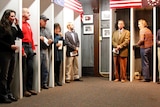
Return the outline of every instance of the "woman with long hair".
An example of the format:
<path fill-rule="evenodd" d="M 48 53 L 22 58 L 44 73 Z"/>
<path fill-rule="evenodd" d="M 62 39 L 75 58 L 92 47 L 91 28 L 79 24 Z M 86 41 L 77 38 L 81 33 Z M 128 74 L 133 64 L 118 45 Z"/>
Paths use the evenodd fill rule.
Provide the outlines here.
<path fill-rule="evenodd" d="M 61 32 L 61 28 L 59 24 L 57 23 L 55 23 L 54 26 L 54 65 L 55 79 L 55 86 L 62 86 L 62 84 L 59 79 L 60 75 L 60 67 L 63 57 L 63 50 L 64 40 Z"/>
<path fill-rule="evenodd" d="M 13 101 L 17 101 L 17 100 L 13 95 L 11 92 L 10 87 L 10 85 L 12 81 L 14 76 L 15 60 L 15 50 L 19 49 L 18 48 L 17 44 L 16 46 L 15 43 L 16 37 L 23 38 L 23 34 L 18 24 L 18 21 L 16 17 L 15 18 L 16 12 L 14 10 L 8 9 L 3 13 L 1 20 L 0 21 L 0 60 L 1 58 L 0 63 L 0 102 L 5 103 L 11 103 Z M 15 27 L 12 26 L 14 23 Z"/>

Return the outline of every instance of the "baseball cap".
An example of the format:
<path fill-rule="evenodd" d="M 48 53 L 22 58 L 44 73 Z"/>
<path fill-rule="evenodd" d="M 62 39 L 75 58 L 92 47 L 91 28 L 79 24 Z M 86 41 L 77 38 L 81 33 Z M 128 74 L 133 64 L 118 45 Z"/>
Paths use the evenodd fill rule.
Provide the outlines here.
<path fill-rule="evenodd" d="M 40 19 L 47 20 L 49 20 L 49 18 L 48 18 L 44 15 L 40 15 Z"/>

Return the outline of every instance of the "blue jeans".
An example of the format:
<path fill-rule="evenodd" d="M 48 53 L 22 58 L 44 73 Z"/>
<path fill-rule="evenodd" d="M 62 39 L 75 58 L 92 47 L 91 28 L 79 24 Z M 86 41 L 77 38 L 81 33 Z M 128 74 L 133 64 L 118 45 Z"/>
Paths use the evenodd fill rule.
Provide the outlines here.
<path fill-rule="evenodd" d="M 47 61 L 47 57 L 46 53 L 41 52 L 41 86 L 47 85 L 48 81 L 48 76 L 49 72 L 48 74 Z"/>
<path fill-rule="evenodd" d="M 150 79 L 151 70 L 152 66 L 151 67 L 152 63 L 151 64 L 152 60 L 152 48 L 141 48 L 140 50 L 141 56 L 142 70 L 142 72 L 144 79 Z"/>

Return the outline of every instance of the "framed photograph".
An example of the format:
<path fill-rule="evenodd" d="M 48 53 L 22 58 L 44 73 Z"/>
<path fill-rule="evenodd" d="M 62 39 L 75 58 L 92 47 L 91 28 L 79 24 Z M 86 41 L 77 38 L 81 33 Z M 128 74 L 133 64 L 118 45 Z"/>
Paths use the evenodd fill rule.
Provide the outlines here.
<path fill-rule="evenodd" d="M 106 20 L 106 22 L 104 23 L 106 23 L 105 27 L 108 28 L 110 28 L 110 20 Z"/>
<path fill-rule="evenodd" d="M 102 11 L 101 18 L 102 20 L 106 20 L 110 19 L 110 11 Z"/>
<path fill-rule="evenodd" d="M 83 23 L 86 24 L 93 23 L 93 15 L 83 15 Z"/>
<path fill-rule="evenodd" d="M 101 21 L 101 28 L 105 28 L 110 29 L 110 20 L 105 20 Z"/>
<path fill-rule="evenodd" d="M 83 28 L 83 34 L 93 34 L 94 32 L 94 25 L 84 25 Z"/>
<path fill-rule="evenodd" d="M 110 37 L 110 29 L 102 29 L 102 37 Z"/>

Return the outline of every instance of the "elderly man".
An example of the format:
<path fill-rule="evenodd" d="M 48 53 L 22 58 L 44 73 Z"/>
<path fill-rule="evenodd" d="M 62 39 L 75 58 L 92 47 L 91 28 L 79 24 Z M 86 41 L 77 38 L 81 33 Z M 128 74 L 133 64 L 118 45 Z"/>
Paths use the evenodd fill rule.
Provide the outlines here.
<path fill-rule="evenodd" d="M 128 52 L 128 46 L 130 38 L 130 32 L 128 30 L 124 29 L 124 22 L 123 20 L 119 20 L 118 23 L 118 31 L 117 29 L 114 33 L 113 31 L 112 39 L 113 51 L 114 67 L 115 80 L 113 81 L 117 81 L 121 80 L 122 83 L 126 81 L 126 72 Z M 120 75 L 119 72 L 119 64 L 120 66 Z"/>

